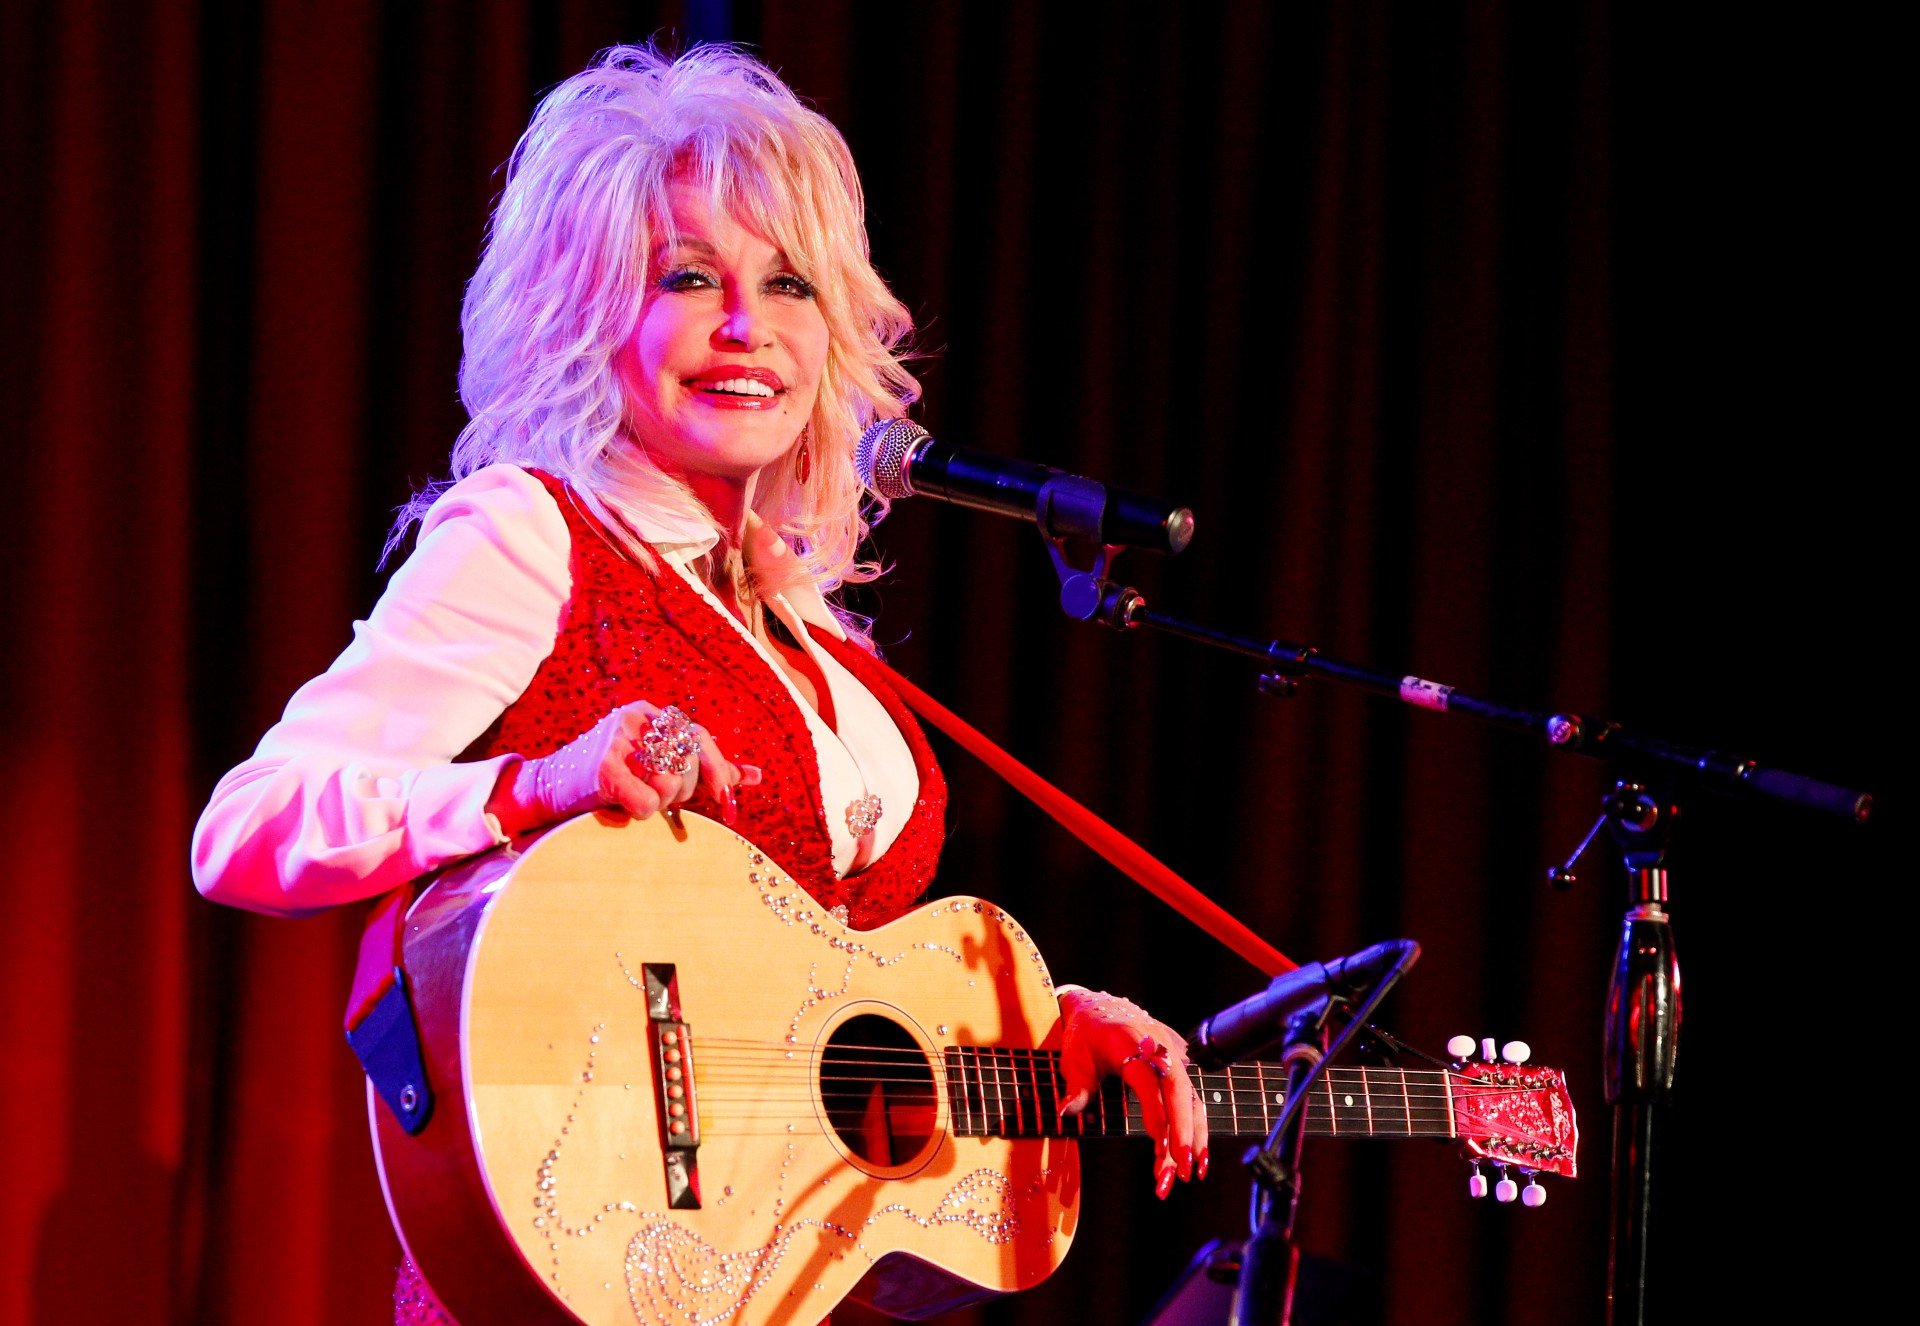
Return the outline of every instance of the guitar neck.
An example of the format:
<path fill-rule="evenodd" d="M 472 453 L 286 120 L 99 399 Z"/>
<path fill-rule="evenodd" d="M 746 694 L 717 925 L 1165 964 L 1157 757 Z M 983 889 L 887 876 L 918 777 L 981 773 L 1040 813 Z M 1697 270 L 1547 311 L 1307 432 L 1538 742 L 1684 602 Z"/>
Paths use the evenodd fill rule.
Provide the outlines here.
<path fill-rule="evenodd" d="M 1138 1103 L 1117 1079 L 1110 1078 L 1082 1113 L 1063 1121 L 1058 1114 L 1062 1088 L 1056 1051 L 954 1046 L 946 1051 L 948 1105 L 956 1134 L 979 1136 L 1032 1137 L 1128 1136 L 1145 1133 Z M 1453 1139 L 1460 1136 L 1454 1076 L 1445 1070 L 1326 1066 L 1307 1090 L 1306 1132 L 1326 1136 Z M 1265 1136 L 1277 1121 L 1285 1105 L 1286 1069 L 1257 1062 L 1191 1073 L 1205 1104 L 1211 1136 Z"/>

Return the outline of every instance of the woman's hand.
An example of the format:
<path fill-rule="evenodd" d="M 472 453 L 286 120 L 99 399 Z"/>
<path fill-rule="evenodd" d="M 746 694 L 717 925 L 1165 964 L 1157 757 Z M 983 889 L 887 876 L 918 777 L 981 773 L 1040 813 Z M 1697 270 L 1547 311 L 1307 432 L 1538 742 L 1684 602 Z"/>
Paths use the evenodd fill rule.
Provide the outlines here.
<path fill-rule="evenodd" d="M 1101 1078 L 1116 1072 L 1140 1101 L 1143 1127 L 1154 1140 L 1155 1191 L 1165 1199 L 1176 1177 L 1183 1180 L 1205 1177 L 1208 1161 L 1208 1134 L 1205 1107 L 1189 1075 L 1185 1040 L 1129 1000 L 1076 986 L 1062 986 L 1057 991 L 1063 1014 L 1061 1069 L 1067 1092 L 1061 1111 L 1063 1115 L 1077 1114 L 1090 1102 Z"/>
<path fill-rule="evenodd" d="M 509 836 L 595 808 L 613 806 L 641 819 L 690 800 L 704 783 L 721 807 L 721 819 L 731 825 L 736 811 L 735 788 L 759 784 L 762 770 L 752 765 L 737 765 L 726 759 L 710 734 L 675 708 L 638 701 L 613 709 L 592 728 L 551 754 L 510 764 L 502 773 L 487 807 Z"/>

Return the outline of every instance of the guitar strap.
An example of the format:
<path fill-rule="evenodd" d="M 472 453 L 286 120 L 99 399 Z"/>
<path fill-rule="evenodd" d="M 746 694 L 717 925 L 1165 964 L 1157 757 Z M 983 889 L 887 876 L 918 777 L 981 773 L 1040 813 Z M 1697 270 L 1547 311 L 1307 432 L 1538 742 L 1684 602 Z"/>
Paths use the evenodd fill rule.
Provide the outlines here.
<path fill-rule="evenodd" d="M 878 671 L 915 711 L 987 765 L 1112 864 L 1271 977 L 1299 966 L 1110 824 L 1034 772 L 872 654 L 862 651 L 863 662 Z M 845 663 L 845 652 L 859 648 L 821 631 L 811 631 L 814 641 Z"/>
<path fill-rule="evenodd" d="M 404 973 L 402 945 L 406 915 L 416 893 L 416 885 L 409 884 L 390 891 L 376 902 L 363 929 L 345 1020 L 346 1037 L 368 1077 L 407 1133 L 418 1134 L 431 1116 L 433 1102 Z"/>

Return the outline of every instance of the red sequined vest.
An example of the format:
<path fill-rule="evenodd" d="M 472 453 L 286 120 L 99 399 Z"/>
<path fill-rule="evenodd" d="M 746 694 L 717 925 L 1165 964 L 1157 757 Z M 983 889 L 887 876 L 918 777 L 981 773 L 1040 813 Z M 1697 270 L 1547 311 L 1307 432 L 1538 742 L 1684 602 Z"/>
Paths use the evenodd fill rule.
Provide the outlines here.
<path fill-rule="evenodd" d="M 524 692 L 468 751 L 469 759 L 511 752 L 531 757 L 548 754 L 590 727 L 615 706 L 639 700 L 676 705 L 715 735 L 728 759 L 760 766 L 765 778 L 758 786 L 739 788 L 735 831 L 756 844 L 823 904 L 846 907 L 850 924 L 867 929 L 903 914 L 931 883 L 943 838 L 946 787 L 925 735 L 897 693 L 881 678 L 862 649 L 815 630 L 812 637 L 875 696 L 903 733 L 919 776 L 919 795 L 910 817 L 883 857 L 846 879 L 836 877 L 812 738 L 799 705 L 776 672 L 728 620 L 669 567 L 652 574 L 621 551 L 597 519 L 574 500 L 562 480 L 531 470 L 550 491 L 569 527 L 573 588 L 556 644 Z M 705 787 L 685 808 L 718 819 L 720 809 Z"/>

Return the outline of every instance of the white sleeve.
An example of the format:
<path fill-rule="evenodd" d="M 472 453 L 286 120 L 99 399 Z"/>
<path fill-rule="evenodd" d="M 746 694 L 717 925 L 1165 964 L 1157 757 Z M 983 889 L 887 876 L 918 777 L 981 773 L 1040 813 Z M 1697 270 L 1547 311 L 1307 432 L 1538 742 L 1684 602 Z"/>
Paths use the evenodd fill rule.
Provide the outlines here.
<path fill-rule="evenodd" d="M 377 895 L 431 870 L 506 841 L 484 808 L 507 756 L 480 762 L 452 763 L 524 690 L 555 644 L 571 589 L 569 528 L 540 481 L 516 467 L 495 464 L 451 486 L 424 518 L 415 550 L 394 575 L 367 620 L 354 623 L 354 639 L 325 673 L 302 685 L 251 757 L 220 779 L 193 832 L 192 865 L 195 886 L 210 900 L 268 914 L 294 916 Z"/>

